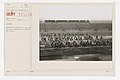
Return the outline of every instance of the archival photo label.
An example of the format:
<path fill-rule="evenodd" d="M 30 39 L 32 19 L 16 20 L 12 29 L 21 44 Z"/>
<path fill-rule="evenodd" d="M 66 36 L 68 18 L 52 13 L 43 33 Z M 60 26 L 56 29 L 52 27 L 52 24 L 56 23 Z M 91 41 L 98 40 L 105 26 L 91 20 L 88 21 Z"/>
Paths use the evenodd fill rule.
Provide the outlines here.
<path fill-rule="evenodd" d="M 112 20 L 43 20 L 45 21 L 39 20 L 39 61 L 112 61 Z"/>

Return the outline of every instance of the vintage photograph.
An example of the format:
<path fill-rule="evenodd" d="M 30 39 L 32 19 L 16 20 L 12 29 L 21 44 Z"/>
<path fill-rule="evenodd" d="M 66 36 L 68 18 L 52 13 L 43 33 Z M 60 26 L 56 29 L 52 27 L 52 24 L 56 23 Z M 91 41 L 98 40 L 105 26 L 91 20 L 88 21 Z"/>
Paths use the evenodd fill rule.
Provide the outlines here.
<path fill-rule="evenodd" d="M 112 20 L 83 20 L 79 19 L 81 20 L 39 20 L 39 60 L 42 61 L 112 61 Z"/>
<path fill-rule="evenodd" d="M 82 0 L 78 2 L 80 3 L 74 2 L 44 2 L 24 3 L 18 2 L 12 3 L 8 2 L 4 3 L 4 29 L 4 52 L 4 72 L 4 76 L 115 76 L 115 72 L 116 50 L 117 46 L 115 45 L 116 37 L 116 21 L 115 8 L 116 4 L 113 2 L 109 2 L 105 1 L 105 3 L 96 1 L 91 2 L 86 0 Z"/>

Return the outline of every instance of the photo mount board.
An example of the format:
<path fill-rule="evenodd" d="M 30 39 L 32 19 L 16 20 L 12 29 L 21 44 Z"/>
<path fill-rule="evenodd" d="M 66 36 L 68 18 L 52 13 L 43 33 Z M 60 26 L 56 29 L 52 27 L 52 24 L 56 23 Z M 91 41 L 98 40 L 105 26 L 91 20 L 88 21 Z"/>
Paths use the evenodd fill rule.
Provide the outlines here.
<path fill-rule="evenodd" d="M 115 19 L 114 8 L 115 4 L 113 3 L 5 3 L 5 75 L 115 75 L 114 49 L 114 42 L 115 36 L 114 32 L 115 24 Z M 112 36 L 113 40 L 112 51 L 112 61 L 39 61 L 39 20 L 41 17 L 40 13 L 43 15 L 44 14 L 39 12 L 42 12 L 40 11 L 47 12 L 43 9 L 47 9 L 47 7 L 52 6 L 51 11 L 53 7 L 54 8 L 56 9 L 55 6 L 61 7 L 62 6 L 68 6 L 69 9 L 74 9 L 75 6 L 80 7 L 81 5 L 85 7 L 89 7 L 93 5 L 94 5 L 95 8 L 96 6 L 102 10 L 105 5 L 106 7 L 111 6 L 112 10 Z M 51 19 L 60 19 L 59 15 L 54 15 L 50 16 L 49 13 L 45 13 L 45 16 L 42 18 Z M 69 18 L 69 16 L 65 16 L 61 19 L 77 19 L 77 16 L 73 17 L 75 16 Z M 83 17 L 82 19 L 92 20 L 92 18 L 88 17 L 90 18 Z M 9 13 L 13 12 L 12 14 L 8 15 Z M 97 19 L 95 20 L 99 20 L 101 19 Z M 66 13 L 65 13 L 63 14 L 68 14 Z M 80 19 L 81 15 L 79 18 Z"/>

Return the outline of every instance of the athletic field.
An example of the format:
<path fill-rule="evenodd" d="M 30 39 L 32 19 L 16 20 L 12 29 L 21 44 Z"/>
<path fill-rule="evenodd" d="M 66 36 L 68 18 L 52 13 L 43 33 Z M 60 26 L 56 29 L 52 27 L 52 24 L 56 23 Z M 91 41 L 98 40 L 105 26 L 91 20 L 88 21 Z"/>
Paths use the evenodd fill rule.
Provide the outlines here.
<path fill-rule="evenodd" d="M 112 61 L 112 47 L 108 46 L 100 46 L 96 47 L 76 47 L 66 48 L 68 47 L 64 48 L 60 48 L 58 49 L 50 48 L 40 49 L 40 61 L 48 61 L 46 60 L 53 61 L 55 60 L 60 61 Z"/>

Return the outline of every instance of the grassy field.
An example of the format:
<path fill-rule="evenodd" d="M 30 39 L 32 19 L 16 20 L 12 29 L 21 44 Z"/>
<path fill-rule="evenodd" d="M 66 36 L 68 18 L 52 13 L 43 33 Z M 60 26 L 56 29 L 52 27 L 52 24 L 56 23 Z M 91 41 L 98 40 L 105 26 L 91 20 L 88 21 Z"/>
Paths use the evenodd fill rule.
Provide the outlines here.
<path fill-rule="evenodd" d="M 57 61 L 112 61 L 112 47 L 109 47 L 105 46 L 103 47 L 78 47 L 64 48 L 54 49 L 52 48 L 40 49 L 40 60 L 42 61 L 47 61 L 45 60 L 50 61 L 52 60 L 53 62 L 54 60 Z"/>

